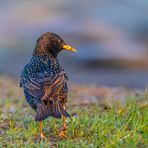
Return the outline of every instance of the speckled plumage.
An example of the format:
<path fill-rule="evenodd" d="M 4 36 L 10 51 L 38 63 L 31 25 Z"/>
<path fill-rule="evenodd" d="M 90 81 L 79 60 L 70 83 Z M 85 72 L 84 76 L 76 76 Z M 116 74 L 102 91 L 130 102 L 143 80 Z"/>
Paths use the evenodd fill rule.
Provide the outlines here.
<path fill-rule="evenodd" d="M 69 115 L 64 108 L 65 104 L 67 101 L 67 92 L 68 94 L 67 79 L 68 79 L 66 74 L 59 63 L 58 59 L 57 58 L 57 54 L 62 50 L 61 48 L 61 44 L 64 44 L 64 41 L 58 36 L 52 33 L 46 33 L 40 37 L 37 41 L 36 47 L 34 51 L 31 59 L 29 62 L 24 68 L 21 74 L 21 79 L 20 84 L 24 89 L 25 98 L 34 111 L 37 113 L 36 118 L 37 122 L 45 119 L 49 116 L 52 116 L 56 118 L 62 118 L 60 117 L 65 116 L 69 117 Z"/>

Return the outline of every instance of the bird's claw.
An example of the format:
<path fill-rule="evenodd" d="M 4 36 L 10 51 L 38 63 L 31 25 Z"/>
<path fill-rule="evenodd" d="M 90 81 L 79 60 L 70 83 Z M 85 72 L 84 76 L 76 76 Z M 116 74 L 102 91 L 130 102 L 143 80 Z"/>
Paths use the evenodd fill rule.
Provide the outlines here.
<path fill-rule="evenodd" d="M 40 135 L 41 140 L 45 140 L 46 138 L 42 132 Z"/>
<path fill-rule="evenodd" d="M 67 138 L 67 131 L 60 131 L 59 136 L 61 138 Z"/>
<path fill-rule="evenodd" d="M 67 131 L 68 127 L 66 125 L 59 133 L 59 137 L 62 138 L 67 138 Z"/>

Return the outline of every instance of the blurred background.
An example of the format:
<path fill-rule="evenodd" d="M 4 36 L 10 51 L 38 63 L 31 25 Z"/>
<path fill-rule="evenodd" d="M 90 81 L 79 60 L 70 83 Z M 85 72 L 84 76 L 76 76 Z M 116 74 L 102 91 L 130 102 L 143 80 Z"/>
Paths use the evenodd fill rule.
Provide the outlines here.
<path fill-rule="evenodd" d="M 23 67 L 30 58 L 37 39 L 40 35 L 46 32 L 54 32 L 60 36 L 69 44 L 76 48 L 79 52 L 73 53 L 64 51 L 59 56 L 61 62 L 71 81 L 80 84 L 92 84 L 102 86 L 121 86 L 131 88 L 144 88 L 148 86 L 148 1 L 146 0 L 83 0 L 76 1 L 70 0 L 22 0 L 4 1 L 0 0 L 0 57 L 0 75 L 7 75 L 15 79 L 19 79 L 20 74 Z"/>

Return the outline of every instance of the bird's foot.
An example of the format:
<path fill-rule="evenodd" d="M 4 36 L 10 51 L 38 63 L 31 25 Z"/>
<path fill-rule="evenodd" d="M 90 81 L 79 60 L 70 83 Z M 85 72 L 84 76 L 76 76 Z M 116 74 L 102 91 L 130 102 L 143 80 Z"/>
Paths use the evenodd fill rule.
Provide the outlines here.
<path fill-rule="evenodd" d="M 61 138 L 67 138 L 67 131 L 60 131 L 59 136 Z"/>
<path fill-rule="evenodd" d="M 67 138 L 67 131 L 68 127 L 67 126 L 63 127 L 63 128 L 59 133 L 59 137 L 62 138 Z"/>
<path fill-rule="evenodd" d="M 46 138 L 42 132 L 40 135 L 41 140 L 45 140 Z"/>

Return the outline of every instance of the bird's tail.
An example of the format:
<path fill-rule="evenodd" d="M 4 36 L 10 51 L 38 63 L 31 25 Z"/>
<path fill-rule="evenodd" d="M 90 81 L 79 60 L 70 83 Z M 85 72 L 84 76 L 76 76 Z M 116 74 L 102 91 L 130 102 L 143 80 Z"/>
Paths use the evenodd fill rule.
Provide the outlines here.
<path fill-rule="evenodd" d="M 47 104 L 46 106 L 44 102 L 40 102 L 42 103 L 39 105 L 38 105 L 36 114 L 35 121 L 41 121 L 46 119 L 47 117 L 52 116 L 56 118 L 61 118 L 62 116 L 69 117 L 70 117 L 70 116 L 60 103 L 57 101 L 56 102 L 52 102 L 52 104 L 48 103 Z"/>

